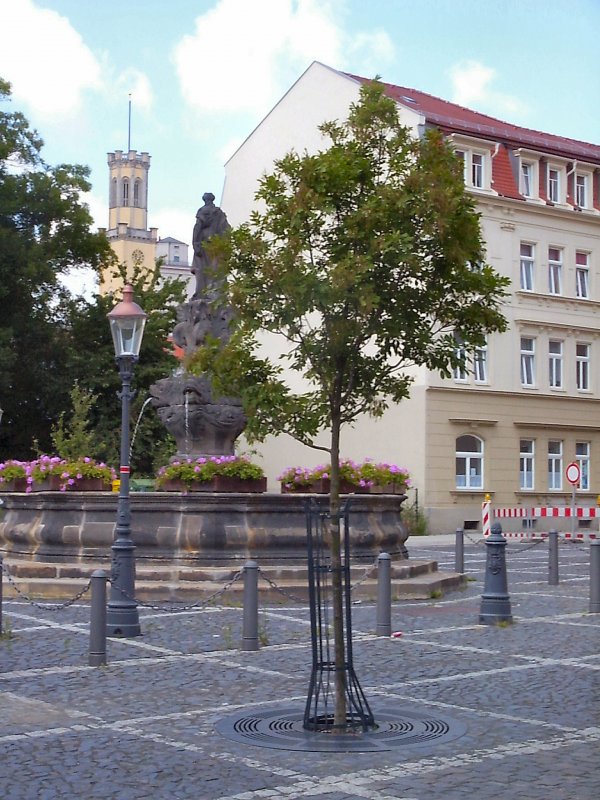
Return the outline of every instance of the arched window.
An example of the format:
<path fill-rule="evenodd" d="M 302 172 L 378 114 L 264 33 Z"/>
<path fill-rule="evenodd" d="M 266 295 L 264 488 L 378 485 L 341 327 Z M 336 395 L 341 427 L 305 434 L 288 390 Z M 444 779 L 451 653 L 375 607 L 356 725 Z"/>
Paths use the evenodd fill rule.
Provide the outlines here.
<path fill-rule="evenodd" d="M 477 437 L 470 435 L 464 435 L 456 438 L 456 488 L 461 489 L 474 489 L 481 490 L 483 487 L 483 468 L 484 448 L 483 441 Z"/>
<path fill-rule="evenodd" d="M 139 207 L 141 205 L 140 201 L 141 191 L 141 180 L 136 179 L 134 183 L 133 204 L 135 207 Z"/>
<path fill-rule="evenodd" d="M 110 207 L 115 207 L 117 204 L 117 178 L 112 178 L 110 185 Z"/>
<path fill-rule="evenodd" d="M 125 178 L 122 183 L 122 206 L 129 206 L 129 179 Z"/>

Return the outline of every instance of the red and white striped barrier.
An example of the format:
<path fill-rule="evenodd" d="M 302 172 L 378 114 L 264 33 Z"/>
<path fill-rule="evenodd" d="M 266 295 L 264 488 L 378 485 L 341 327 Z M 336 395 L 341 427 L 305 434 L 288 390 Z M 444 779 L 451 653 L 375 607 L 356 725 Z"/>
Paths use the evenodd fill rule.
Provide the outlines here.
<path fill-rule="evenodd" d="M 494 518 L 576 518 L 583 519 L 600 518 L 600 509 L 596 507 L 578 507 L 574 508 L 566 507 L 535 507 L 529 508 L 519 507 L 494 509 Z"/>
<path fill-rule="evenodd" d="M 491 532 L 491 501 L 484 501 L 482 504 L 482 530 L 484 536 L 489 536 Z"/>

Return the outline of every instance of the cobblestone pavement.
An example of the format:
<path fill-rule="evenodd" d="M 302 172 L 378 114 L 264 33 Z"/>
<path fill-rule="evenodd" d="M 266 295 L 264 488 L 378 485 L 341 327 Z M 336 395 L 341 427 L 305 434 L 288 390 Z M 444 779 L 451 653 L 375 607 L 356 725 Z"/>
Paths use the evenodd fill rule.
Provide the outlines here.
<path fill-rule="evenodd" d="M 238 649 L 241 636 L 241 609 L 227 606 L 171 614 L 141 608 L 142 638 L 109 641 L 107 667 L 87 667 L 89 608 L 82 601 L 60 612 L 5 598 L 4 618 L 11 635 L 0 640 L 0 796 L 5 800 L 53 800 L 57 798 L 244 800 L 259 798 L 307 798 L 389 800 L 458 800 L 486 798 L 505 800 L 598 800 L 600 796 L 600 614 L 589 614 L 589 546 L 567 542 L 560 546 L 560 585 L 547 586 L 547 544 L 532 547 L 508 542 L 508 580 L 515 625 L 490 627 L 477 625 L 485 561 L 485 545 L 466 544 L 464 565 L 471 579 L 466 588 L 438 600 L 394 603 L 393 630 L 403 632 L 400 638 L 375 637 L 375 606 L 365 602 L 354 605 L 355 668 L 373 708 L 438 713 L 466 728 L 464 734 L 449 741 L 363 753 L 297 752 L 238 743 L 216 733 L 215 723 L 233 713 L 281 707 L 304 709 L 310 665 L 307 607 L 290 604 L 260 608 L 261 650 L 248 653 Z M 453 548 L 419 539 L 408 543 L 411 557 L 437 559 L 441 568 L 454 568 Z"/>

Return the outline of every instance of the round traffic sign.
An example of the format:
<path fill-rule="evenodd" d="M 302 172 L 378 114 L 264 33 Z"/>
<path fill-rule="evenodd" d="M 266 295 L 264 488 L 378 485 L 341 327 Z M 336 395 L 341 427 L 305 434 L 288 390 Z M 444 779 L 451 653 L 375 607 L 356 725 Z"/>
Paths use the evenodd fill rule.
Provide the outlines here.
<path fill-rule="evenodd" d="M 571 484 L 575 485 L 579 483 L 581 475 L 579 466 L 576 462 L 571 462 L 566 468 L 565 474 L 567 479 Z"/>

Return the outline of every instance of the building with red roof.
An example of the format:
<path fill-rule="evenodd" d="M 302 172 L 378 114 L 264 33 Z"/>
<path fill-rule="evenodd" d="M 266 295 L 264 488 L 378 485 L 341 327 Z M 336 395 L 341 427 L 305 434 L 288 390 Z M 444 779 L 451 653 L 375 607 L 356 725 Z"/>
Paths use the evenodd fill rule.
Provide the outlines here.
<path fill-rule="evenodd" d="M 600 485 L 600 146 L 514 125 L 411 88 L 384 83 L 386 93 L 397 102 L 401 120 L 417 138 L 432 126 L 442 131 L 464 163 L 465 185 L 476 201 L 489 264 L 511 280 L 510 296 L 503 310 L 510 324 L 507 333 L 490 335 L 487 346 L 470 357 L 469 367 L 446 378 L 423 368 L 416 370 L 410 398 L 389 410 L 380 421 L 366 418 L 344 433 L 343 456 L 392 460 L 408 467 L 433 532 L 449 532 L 458 527 L 481 530 L 481 504 L 488 493 L 496 506 L 526 507 L 570 505 L 572 489 L 564 473 L 569 462 L 577 462 L 582 477 L 575 493 L 578 505 L 595 505 Z M 345 118 L 366 79 L 314 62 L 228 160 L 222 206 L 234 226 L 249 219 L 259 178 L 288 150 L 315 152 L 328 146 L 318 127 L 324 121 Z M 320 456 L 304 446 L 274 439 L 263 447 L 265 463 L 270 480 L 287 465 L 316 463 Z M 520 519 L 513 524 L 535 526 L 538 522 Z M 581 519 L 581 526 L 595 523 Z"/>

